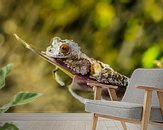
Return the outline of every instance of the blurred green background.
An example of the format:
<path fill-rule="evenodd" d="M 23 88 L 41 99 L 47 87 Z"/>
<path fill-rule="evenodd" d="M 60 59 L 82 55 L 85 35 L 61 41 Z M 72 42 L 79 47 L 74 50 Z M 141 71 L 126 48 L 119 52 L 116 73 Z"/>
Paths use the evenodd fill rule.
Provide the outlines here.
<path fill-rule="evenodd" d="M 64 39 L 72 39 L 77 42 L 85 53 L 91 57 L 95 58 L 109 64 L 113 68 L 119 72 L 128 76 L 130 76 L 134 69 L 140 67 L 150 68 L 155 67 L 154 60 L 158 60 L 163 61 L 163 0 L 80 0 L 25 0 L 0 0 L 0 68 L 8 63 L 13 63 L 14 67 L 10 75 L 7 80 L 7 86 L 0 93 L 0 105 L 8 101 L 10 97 L 19 91 L 26 90 L 38 92 L 42 92 L 44 95 L 34 102 L 24 106 L 15 107 L 9 111 L 12 112 L 83 112 L 84 108 L 82 104 L 75 100 L 69 93 L 66 87 L 62 87 L 56 83 L 51 73 L 53 66 L 40 58 L 28 50 L 17 41 L 15 39 L 12 34 L 16 33 L 24 39 L 39 49 L 44 50 L 49 45 L 51 40 L 54 36 L 58 36 Z"/>

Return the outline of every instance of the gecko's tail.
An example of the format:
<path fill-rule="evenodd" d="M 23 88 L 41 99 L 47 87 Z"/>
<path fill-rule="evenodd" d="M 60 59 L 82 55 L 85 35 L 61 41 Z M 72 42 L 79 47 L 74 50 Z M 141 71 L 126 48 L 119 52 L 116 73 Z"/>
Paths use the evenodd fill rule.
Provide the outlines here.
<path fill-rule="evenodd" d="M 69 89 L 69 91 L 74 98 L 78 100 L 82 103 L 84 104 L 91 99 L 84 98 L 75 93 L 71 88 L 67 88 Z"/>

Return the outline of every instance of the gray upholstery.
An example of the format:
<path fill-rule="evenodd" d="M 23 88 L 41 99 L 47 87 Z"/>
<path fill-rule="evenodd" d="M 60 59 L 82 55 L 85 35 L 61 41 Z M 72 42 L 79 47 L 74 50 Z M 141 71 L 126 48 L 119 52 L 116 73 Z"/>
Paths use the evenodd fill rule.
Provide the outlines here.
<path fill-rule="evenodd" d="M 136 87 L 139 86 L 149 86 L 163 88 L 163 69 L 136 69 L 133 73 L 130 79 L 129 86 L 128 86 L 124 96 L 122 100 L 123 101 L 127 102 L 138 103 L 143 104 L 144 98 L 144 91 L 142 90 L 137 89 Z M 153 96 L 152 105 L 155 106 L 159 106 L 158 99 L 156 95 L 156 93 L 154 93 Z"/>
<path fill-rule="evenodd" d="M 134 71 L 130 79 L 130 82 L 128 86 L 124 97 L 121 102 L 115 101 L 92 100 L 87 100 L 85 104 L 85 110 L 88 112 L 92 112 L 100 114 L 129 119 L 136 120 L 141 120 L 143 107 L 144 95 L 144 91 L 142 90 L 136 89 L 137 86 L 150 86 L 154 87 L 154 86 L 158 87 L 163 88 L 163 69 L 138 69 Z M 153 121 L 159 122 L 163 122 L 163 116 L 161 113 L 160 107 L 158 101 L 156 94 L 153 95 L 152 104 L 152 108 L 150 120 Z"/>
<path fill-rule="evenodd" d="M 141 120 L 142 116 L 142 114 L 143 106 L 140 104 L 124 102 L 112 101 L 108 101 L 94 100 L 90 100 L 86 102 L 85 106 L 85 110 L 88 112 L 98 113 L 99 114 L 112 116 L 117 117 L 128 119 L 137 120 Z M 163 122 L 163 116 L 161 114 L 160 108 L 156 107 L 154 107 L 151 112 L 151 116 L 150 120 L 153 121 L 159 122 Z"/>
<path fill-rule="evenodd" d="M 99 114 L 113 116 L 117 117 L 121 117 L 129 119 L 137 119 L 137 120 L 141 118 L 142 106 L 141 104 L 129 103 L 125 102 L 111 101 L 106 101 L 96 100 L 92 101 L 90 99 L 87 103 L 86 101 L 85 107 L 86 111 L 91 112 L 97 113 Z"/>

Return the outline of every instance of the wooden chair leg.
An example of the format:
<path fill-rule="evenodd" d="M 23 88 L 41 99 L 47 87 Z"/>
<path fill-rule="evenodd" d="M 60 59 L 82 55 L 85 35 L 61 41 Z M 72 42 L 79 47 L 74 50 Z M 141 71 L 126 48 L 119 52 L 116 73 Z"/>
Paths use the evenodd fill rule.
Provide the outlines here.
<path fill-rule="evenodd" d="M 121 121 L 122 126 L 124 130 L 127 130 L 127 126 L 126 126 L 125 122 Z"/>
<path fill-rule="evenodd" d="M 163 114 L 163 92 L 157 92 L 158 97 L 159 101 L 162 114 Z"/>
<path fill-rule="evenodd" d="M 110 95 L 111 101 L 118 101 L 118 100 L 115 89 L 108 89 L 109 95 Z M 126 126 L 125 122 L 121 121 L 122 126 L 124 130 L 127 130 L 127 126 Z"/>
<path fill-rule="evenodd" d="M 102 88 L 100 87 L 95 87 L 93 88 L 94 90 L 94 100 L 101 100 L 101 94 Z"/>
<path fill-rule="evenodd" d="M 118 100 L 115 89 L 108 89 L 109 95 L 110 95 L 111 101 L 118 101 Z"/>
<path fill-rule="evenodd" d="M 93 119 L 92 126 L 92 130 L 96 130 L 98 118 L 99 117 L 94 114 L 96 113 L 93 113 Z"/>
<path fill-rule="evenodd" d="M 95 86 L 93 87 L 94 91 L 94 100 L 100 100 L 101 98 L 101 87 L 97 87 Z M 97 123 L 98 119 L 98 116 L 94 113 L 93 112 L 93 117 L 92 126 L 92 130 L 96 130 Z"/>
<path fill-rule="evenodd" d="M 152 91 L 149 90 L 145 91 L 144 99 L 143 112 L 143 113 L 141 125 L 141 130 L 147 130 L 148 125 L 150 117 L 151 106 L 152 96 Z"/>

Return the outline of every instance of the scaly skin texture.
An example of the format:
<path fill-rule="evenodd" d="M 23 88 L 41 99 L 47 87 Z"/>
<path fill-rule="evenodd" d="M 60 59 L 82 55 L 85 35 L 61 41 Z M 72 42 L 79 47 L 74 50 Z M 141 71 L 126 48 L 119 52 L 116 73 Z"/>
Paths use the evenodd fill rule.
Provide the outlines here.
<path fill-rule="evenodd" d="M 119 86 L 120 91 L 122 89 L 124 90 L 128 84 L 128 78 L 125 76 L 115 71 L 108 65 L 89 57 L 81 51 L 79 46 L 78 45 L 78 44 L 71 40 L 66 40 L 68 39 L 62 40 L 62 39 L 58 37 L 54 37 L 52 43 L 46 50 L 46 55 L 52 58 L 56 59 L 61 62 L 68 67 L 71 71 L 75 72 L 76 75 L 80 75 L 85 76 L 85 75 L 89 76 L 90 79 L 93 79 L 101 83 L 103 83 L 118 86 Z"/>

